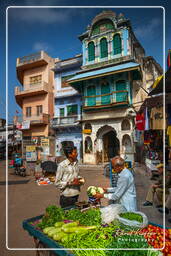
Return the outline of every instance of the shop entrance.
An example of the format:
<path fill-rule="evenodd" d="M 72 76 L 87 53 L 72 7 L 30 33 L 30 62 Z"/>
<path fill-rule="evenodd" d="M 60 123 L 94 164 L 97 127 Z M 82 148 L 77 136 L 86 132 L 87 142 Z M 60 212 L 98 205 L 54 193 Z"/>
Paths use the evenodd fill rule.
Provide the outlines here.
<path fill-rule="evenodd" d="M 103 135 L 103 157 L 104 162 L 106 162 L 110 161 L 111 158 L 119 154 L 119 141 L 117 137 L 116 136 L 116 132 L 112 131 L 111 131 L 107 132 L 107 133 Z"/>

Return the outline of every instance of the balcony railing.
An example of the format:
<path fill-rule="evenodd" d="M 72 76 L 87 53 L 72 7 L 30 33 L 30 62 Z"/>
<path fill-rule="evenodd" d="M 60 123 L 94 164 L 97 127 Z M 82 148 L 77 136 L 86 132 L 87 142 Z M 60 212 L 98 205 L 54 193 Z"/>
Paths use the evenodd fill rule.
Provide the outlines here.
<path fill-rule="evenodd" d="M 49 56 L 43 51 L 42 51 L 26 56 L 22 57 L 17 59 L 17 66 L 19 66 L 31 63 L 38 61 L 42 59 L 48 60 L 49 58 Z"/>
<path fill-rule="evenodd" d="M 52 120 L 51 121 L 51 126 L 54 128 L 58 126 L 63 126 L 67 125 L 65 126 L 70 125 L 75 125 L 75 122 L 78 120 L 80 120 L 80 115 L 72 115 L 74 116 L 59 117 L 55 118 Z"/>
<path fill-rule="evenodd" d="M 15 87 L 15 95 L 17 96 L 29 93 L 37 92 L 42 91 L 48 92 L 48 83 L 43 81 L 42 82 L 34 84 L 32 84 L 28 85 L 23 88 L 24 87 L 18 87 L 20 86 Z"/>
<path fill-rule="evenodd" d="M 22 120 L 25 121 L 30 121 L 30 124 L 48 124 L 50 119 L 49 116 L 49 114 L 48 114 L 42 113 L 44 114 L 36 115 L 28 116 L 24 115 L 22 116 Z"/>
<path fill-rule="evenodd" d="M 129 100 L 128 99 L 128 91 L 124 90 L 119 90 L 121 91 L 113 91 L 113 92 L 101 95 L 85 96 L 84 97 L 83 104 L 83 108 L 89 108 L 110 106 L 124 104 L 128 104 Z"/>

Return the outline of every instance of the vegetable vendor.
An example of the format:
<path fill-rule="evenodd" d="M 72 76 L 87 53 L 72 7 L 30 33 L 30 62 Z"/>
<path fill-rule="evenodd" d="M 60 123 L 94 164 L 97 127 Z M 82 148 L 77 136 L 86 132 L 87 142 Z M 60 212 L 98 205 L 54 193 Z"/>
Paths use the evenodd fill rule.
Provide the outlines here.
<path fill-rule="evenodd" d="M 60 205 L 62 208 L 74 205 L 78 200 L 78 199 L 80 192 L 80 186 L 84 184 L 84 179 L 79 176 L 79 171 L 77 157 L 77 148 L 75 147 L 66 147 L 64 150 L 67 159 L 66 159 L 59 164 L 57 170 L 56 175 L 55 184 L 60 190 Z"/>
<path fill-rule="evenodd" d="M 125 207 L 127 211 L 135 211 L 137 210 L 136 203 L 136 191 L 134 183 L 134 178 L 132 172 L 126 168 L 125 167 L 125 161 L 119 156 L 115 156 L 111 161 L 113 170 L 111 170 L 117 174 L 117 178 L 115 183 L 115 187 L 104 189 L 104 194 L 96 193 L 95 197 L 99 199 L 104 197 L 112 201 L 112 203 L 119 203 Z"/>

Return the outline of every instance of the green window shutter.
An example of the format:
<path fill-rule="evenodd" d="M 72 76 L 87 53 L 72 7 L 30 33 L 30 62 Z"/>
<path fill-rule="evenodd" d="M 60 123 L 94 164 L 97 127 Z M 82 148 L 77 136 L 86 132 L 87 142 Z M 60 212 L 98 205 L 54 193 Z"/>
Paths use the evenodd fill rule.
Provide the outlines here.
<path fill-rule="evenodd" d="M 87 96 L 92 96 L 96 95 L 96 91 L 95 86 L 89 86 L 87 89 Z M 89 97 L 91 98 L 87 98 L 87 106 L 92 106 L 96 105 L 96 97 Z"/>
<path fill-rule="evenodd" d="M 102 95 L 105 94 L 109 94 L 110 92 L 110 88 L 109 84 L 104 84 L 102 85 L 101 86 L 101 93 Z M 101 96 L 101 101 L 102 105 L 109 104 L 110 104 L 110 95 L 105 95 L 105 96 Z"/>
<path fill-rule="evenodd" d="M 121 38 L 119 34 L 116 34 L 113 39 L 113 43 L 114 55 L 119 54 L 121 53 L 122 49 L 121 42 Z"/>
<path fill-rule="evenodd" d="M 64 115 L 64 108 L 60 108 L 60 117 L 63 117 Z"/>
<path fill-rule="evenodd" d="M 88 45 L 88 61 L 92 61 L 95 60 L 95 47 L 94 42 L 90 42 Z"/>
<path fill-rule="evenodd" d="M 108 56 L 108 48 L 107 39 L 106 38 L 102 38 L 100 42 L 100 54 L 101 58 L 104 58 Z"/>
<path fill-rule="evenodd" d="M 128 92 L 120 92 L 116 93 L 116 102 L 126 102 L 128 98 Z M 127 89 L 125 81 L 117 81 L 116 84 L 116 91 L 127 91 Z"/>
<path fill-rule="evenodd" d="M 67 106 L 67 116 L 73 115 L 77 115 L 78 111 L 78 106 L 76 105 L 71 105 Z"/>

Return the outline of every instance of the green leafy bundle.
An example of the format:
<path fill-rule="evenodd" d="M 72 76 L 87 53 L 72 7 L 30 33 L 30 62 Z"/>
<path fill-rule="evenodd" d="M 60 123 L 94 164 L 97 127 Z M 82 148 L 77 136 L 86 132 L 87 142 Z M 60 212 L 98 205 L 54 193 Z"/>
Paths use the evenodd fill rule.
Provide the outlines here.
<path fill-rule="evenodd" d="M 121 212 L 120 217 L 130 220 L 135 221 L 137 221 L 141 223 L 143 222 L 143 218 L 140 214 L 132 212 L 124 212 L 126 213 L 122 213 Z"/>
<path fill-rule="evenodd" d="M 101 214 L 99 209 L 88 209 L 88 210 L 84 212 L 80 212 L 80 210 L 76 209 L 73 209 L 66 211 L 65 215 L 65 219 L 77 221 L 82 225 L 90 226 L 95 225 L 100 225 L 101 223 Z"/>
<path fill-rule="evenodd" d="M 37 226 L 42 229 L 47 228 L 45 227 L 53 226 L 56 222 L 61 221 L 64 219 L 64 210 L 61 208 L 54 205 L 53 205 L 46 207 L 46 212 L 42 219 L 42 220 Z"/>

